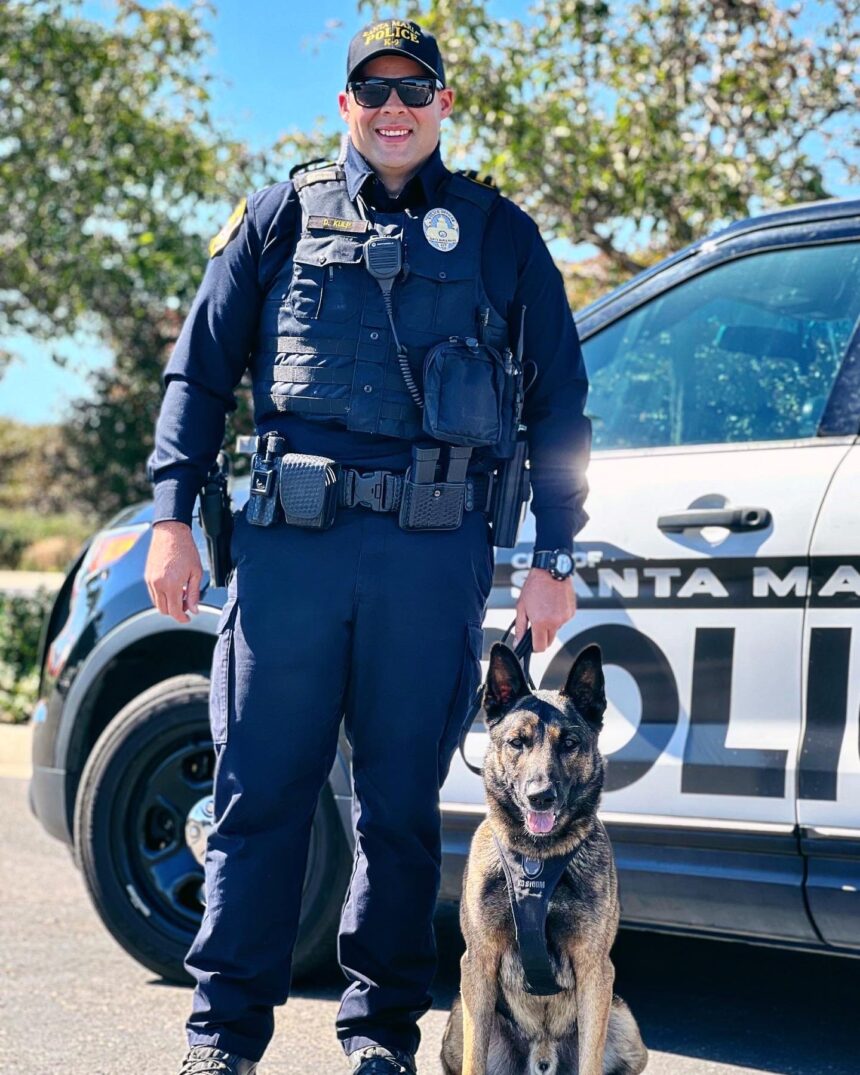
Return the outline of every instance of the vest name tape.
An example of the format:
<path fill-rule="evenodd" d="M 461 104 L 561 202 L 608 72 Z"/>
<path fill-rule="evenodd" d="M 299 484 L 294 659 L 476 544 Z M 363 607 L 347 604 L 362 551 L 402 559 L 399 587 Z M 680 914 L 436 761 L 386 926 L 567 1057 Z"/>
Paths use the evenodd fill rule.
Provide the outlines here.
<path fill-rule="evenodd" d="M 359 234 L 365 234 L 370 228 L 369 221 L 359 220 L 352 220 L 322 216 L 310 216 L 308 220 L 308 229 L 331 230 Z"/>
<path fill-rule="evenodd" d="M 428 242 L 433 248 L 443 252 L 450 252 L 457 246 L 460 236 L 459 224 L 455 216 L 449 210 L 441 208 L 433 208 L 427 212 L 423 219 L 423 230 Z"/>

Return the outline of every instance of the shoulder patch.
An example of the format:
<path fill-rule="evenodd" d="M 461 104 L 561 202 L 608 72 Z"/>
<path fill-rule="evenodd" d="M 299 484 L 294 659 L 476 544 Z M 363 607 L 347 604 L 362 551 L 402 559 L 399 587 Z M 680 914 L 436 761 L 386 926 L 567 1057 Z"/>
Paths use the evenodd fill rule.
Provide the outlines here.
<path fill-rule="evenodd" d="M 247 198 L 243 196 L 220 231 L 210 240 L 208 248 L 210 258 L 214 257 L 224 249 L 238 231 L 247 209 Z"/>
<path fill-rule="evenodd" d="M 461 175 L 465 178 L 481 185 L 495 189 L 496 187 L 495 181 L 491 175 L 487 175 L 482 178 L 479 177 L 477 170 L 471 169 L 467 170 L 460 170 L 457 174 Z"/>

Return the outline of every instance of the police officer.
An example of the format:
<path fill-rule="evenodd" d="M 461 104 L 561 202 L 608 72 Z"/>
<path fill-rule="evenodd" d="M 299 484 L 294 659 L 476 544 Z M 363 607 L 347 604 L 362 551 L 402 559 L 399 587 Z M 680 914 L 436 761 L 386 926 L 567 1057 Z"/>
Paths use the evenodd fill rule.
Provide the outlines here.
<path fill-rule="evenodd" d="M 213 827 L 205 860 L 207 908 L 185 965 L 196 980 L 183 1075 L 253 1074 L 273 1033 L 273 1008 L 287 1000 L 313 812 L 334 760 L 341 719 L 352 749 L 355 860 L 338 934 L 338 959 L 349 981 L 337 1017 L 337 1035 L 357 1075 L 412 1073 L 437 959 L 432 921 L 440 877 L 441 841 L 438 797 L 480 672 L 481 628 L 493 572 L 492 536 L 485 511 L 489 477 L 521 417 L 527 428 L 537 540 L 535 558 L 517 605 L 517 635 L 529 625 L 539 652 L 574 613 L 569 557 L 574 533 L 583 525 L 590 426 L 582 411 L 588 382 L 560 275 L 531 219 L 490 186 L 447 170 L 439 155 L 439 130 L 454 104 L 435 39 L 414 23 L 388 19 L 359 31 L 350 44 L 340 113 L 349 131 L 340 160 L 250 194 L 211 243 L 208 269 L 164 374 L 166 389 L 151 460 L 156 508 L 146 578 L 154 605 L 183 624 L 197 611 L 202 569 L 190 528 L 194 499 L 222 442 L 225 418 L 244 370 L 251 369 L 259 449 L 248 505 L 234 516 L 232 572 L 213 659 L 210 715 L 216 754 Z M 519 351 L 526 399 L 503 386 Z"/>

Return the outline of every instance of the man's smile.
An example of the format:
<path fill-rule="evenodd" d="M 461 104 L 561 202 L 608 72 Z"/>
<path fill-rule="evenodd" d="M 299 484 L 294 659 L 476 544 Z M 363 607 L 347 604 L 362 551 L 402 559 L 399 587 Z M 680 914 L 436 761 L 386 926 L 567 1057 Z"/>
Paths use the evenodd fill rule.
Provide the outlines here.
<path fill-rule="evenodd" d="M 387 125 L 376 128 L 375 133 L 380 136 L 387 142 L 396 143 L 402 143 L 407 141 L 412 132 L 410 128 L 397 125 Z"/>

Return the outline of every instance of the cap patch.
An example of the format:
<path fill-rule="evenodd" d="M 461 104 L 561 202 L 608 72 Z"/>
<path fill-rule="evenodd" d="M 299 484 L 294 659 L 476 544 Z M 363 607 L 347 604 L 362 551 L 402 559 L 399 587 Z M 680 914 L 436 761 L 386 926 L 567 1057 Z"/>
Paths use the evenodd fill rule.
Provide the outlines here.
<path fill-rule="evenodd" d="M 405 20 L 386 20 L 370 27 L 363 31 L 363 39 L 365 46 L 376 44 L 392 48 L 402 47 L 402 42 L 419 43 L 421 36 L 415 24 Z"/>
<path fill-rule="evenodd" d="M 434 248 L 443 252 L 448 252 L 454 249 L 459 241 L 460 231 L 458 222 L 453 214 L 449 210 L 442 208 L 435 208 L 428 211 L 423 220 L 423 230 L 429 244 Z"/>
<path fill-rule="evenodd" d="M 247 203 L 247 198 L 243 197 L 237 205 L 222 228 L 209 242 L 208 249 L 210 258 L 215 256 L 223 250 L 239 230 L 246 211 Z"/>

